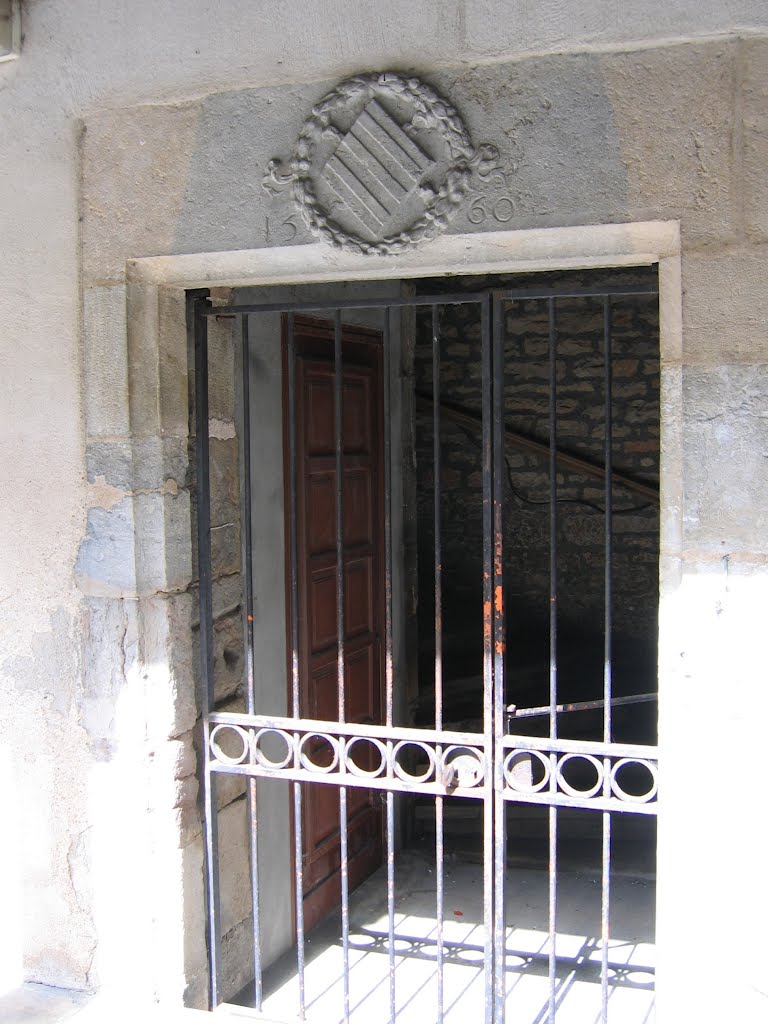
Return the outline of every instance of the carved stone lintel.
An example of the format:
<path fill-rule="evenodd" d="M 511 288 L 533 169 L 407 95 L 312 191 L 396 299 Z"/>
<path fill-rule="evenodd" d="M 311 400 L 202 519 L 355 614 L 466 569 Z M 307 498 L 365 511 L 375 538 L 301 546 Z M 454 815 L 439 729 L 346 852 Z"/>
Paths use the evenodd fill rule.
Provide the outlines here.
<path fill-rule="evenodd" d="M 442 233 L 466 196 L 473 171 L 485 179 L 498 165 L 498 150 L 488 144 L 474 148 L 463 122 L 452 105 L 419 79 L 392 72 L 359 75 L 340 83 L 314 106 L 301 130 L 289 163 L 271 159 L 261 185 L 272 194 L 291 184 L 293 196 L 310 231 L 333 246 L 361 254 L 395 254 Z"/>

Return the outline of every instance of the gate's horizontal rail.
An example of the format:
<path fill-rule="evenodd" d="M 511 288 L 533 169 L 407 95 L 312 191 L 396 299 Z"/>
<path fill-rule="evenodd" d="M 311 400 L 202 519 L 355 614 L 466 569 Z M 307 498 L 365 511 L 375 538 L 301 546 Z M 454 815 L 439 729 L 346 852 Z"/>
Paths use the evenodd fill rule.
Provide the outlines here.
<path fill-rule="evenodd" d="M 432 730 L 230 713 L 210 714 L 210 768 L 212 772 L 398 792 L 410 792 L 438 796 L 450 795 L 483 798 L 491 775 L 489 742 L 483 734 Z"/>
<path fill-rule="evenodd" d="M 483 799 L 490 777 L 490 743 L 484 734 L 229 713 L 210 714 L 210 771 L 218 773 L 436 796 L 447 795 Z M 507 801 L 651 815 L 656 813 L 658 763 L 657 748 L 650 746 L 511 735 L 502 740 L 503 799 Z M 626 788 L 625 773 L 636 774 L 632 788 Z"/>
<path fill-rule="evenodd" d="M 346 788 L 359 788 L 389 792 L 397 792 L 446 797 L 446 795 L 482 800 L 487 794 L 485 787 L 469 788 L 459 786 L 449 786 L 435 782 L 409 782 L 396 777 L 362 777 L 351 774 L 316 772 L 288 767 L 284 769 L 271 769 L 251 764 L 226 765 L 213 760 L 210 765 L 211 772 L 218 774 L 233 774 L 256 778 L 277 779 L 306 783 L 342 786 Z"/>
<path fill-rule="evenodd" d="M 651 746 L 511 735 L 503 739 L 503 771 L 505 782 L 503 796 L 505 800 L 554 806 L 564 806 L 603 811 L 617 811 L 652 815 L 657 813 L 658 767 L 658 748 Z M 623 775 L 634 775 L 632 789 L 627 789 Z M 575 780 L 572 775 L 574 767 L 579 777 Z"/>
<path fill-rule="evenodd" d="M 597 811 L 616 812 L 656 816 L 658 812 L 658 806 L 656 802 L 645 803 L 624 801 L 616 798 L 605 798 L 601 796 L 584 799 L 560 793 L 551 794 L 547 792 L 533 794 L 520 792 L 507 787 L 503 793 L 504 800 L 509 802 L 533 804 L 551 807 L 559 807 Z"/>
<path fill-rule="evenodd" d="M 204 315 L 215 317 L 274 312 L 288 313 L 351 309 L 381 309 L 395 307 L 451 305 L 481 303 L 487 298 L 488 292 L 457 292 L 424 295 L 354 298 L 253 303 L 217 307 L 212 306 L 204 310 Z M 500 301 L 512 301 L 581 298 L 602 298 L 608 295 L 615 297 L 654 296 L 658 294 L 658 287 L 646 285 L 622 285 L 614 286 L 571 288 L 529 288 L 492 290 L 491 294 Z"/>
<path fill-rule="evenodd" d="M 649 745 L 596 741 L 541 737 L 527 735 L 509 734 L 504 737 L 503 744 L 506 749 L 536 750 L 578 754 L 590 754 L 596 757 L 608 757 L 631 758 L 632 760 L 658 762 L 658 747 Z"/>
<path fill-rule="evenodd" d="M 409 740 L 446 745 L 457 744 L 484 747 L 487 737 L 479 732 L 447 731 L 424 728 L 389 726 L 349 722 L 342 723 L 334 720 L 316 720 L 304 718 L 280 717 L 227 712 L 215 712 L 208 716 L 212 727 L 217 724 L 235 725 L 247 728 L 283 730 L 289 732 L 301 732 L 328 733 L 340 736 L 371 738 L 385 740 Z"/>

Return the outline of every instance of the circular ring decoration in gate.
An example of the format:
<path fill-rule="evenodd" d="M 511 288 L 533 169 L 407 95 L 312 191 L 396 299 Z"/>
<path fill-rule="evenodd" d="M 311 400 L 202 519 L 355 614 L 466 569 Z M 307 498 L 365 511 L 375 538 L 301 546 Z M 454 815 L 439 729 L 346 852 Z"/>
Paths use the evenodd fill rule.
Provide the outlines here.
<path fill-rule="evenodd" d="M 225 765 L 238 765 L 245 761 L 249 751 L 249 735 L 244 729 L 236 725 L 225 723 L 217 723 L 211 731 L 209 738 L 210 749 L 216 760 Z M 225 752 L 222 744 L 232 737 L 236 737 L 236 742 L 239 741 L 242 745 L 241 751 L 237 754 Z"/>
<path fill-rule="evenodd" d="M 303 768 L 309 772 L 321 774 L 328 774 L 336 770 L 339 764 L 340 757 L 339 750 L 339 742 L 337 738 L 327 733 L 312 732 L 306 734 L 300 739 L 297 749 L 299 760 Z M 332 756 L 330 763 L 324 765 L 312 760 L 305 747 L 313 741 L 319 741 L 321 750 L 323 745 L 331 748 Z"/>
<path fill-rule="evenodd" d="M 543 753 L 534 749 L 520 749 L 514 748 L 505 756 L 503 764 L 504 777 L 510 789 L 520 793 L 531 794 L 539 792 L 548 785 L 551 775 L 551 767 L 549 758 Z M 532 763 L 535 759 L 542 768 L 542 778 L 535 782 L 533 780 L 533 768 Z M 530 758 L 531 765 L 530 778 L 526 779 L 524 771 L 514 772 L 517 766 L 523 769 L 526 758 Z"/>
<path fill-rule="evenodd" d="M 483 753 L 476 748 L 460 744 L 450 746 L 443 751 L 440 760 L 440 772 L 441 778 L 446 779 L 446 773 L 450 772 L 459 788 L 466 789 L 479 787 L 485 776 L 485 767 Z"/>
<path fill-rule="evenodd" d="M 637 758 L 623 757 L 615 762 L 610 771 L 610 784 L 613 794 L 621 800 L 629 802 L 642 803 L 648 803 L 656 797 L 658 789 L 658 768 L 651 760 Z M 635 766 L 645 770 L 650 778 L 650 787 L 644 792 L 634 794 L 624 789 L 617 780 L 617 776 L 626 766 Z"/>
<path fill-rule="evenodd" d="M 435 752 L 432 746 L 427 743 L 416 740 L 400 740 L 394 747 L 392 753 L 392 764 L 395 776 L 402 781 L 410 784 L 419 783 L 427 783 L 433 779 L 437 771 L 437 762 Z M 411 758 L 415 754 L 426 755 L 427 765 L 420 773 L 410 773 L 398 759 L 404 751 L 410 752 Z"/>
<path fill-rule="evenodd" d="M 343 746 L 344 753 L 343 760 L 346 770 L 355 775 L 362 778 L 376 778 L 383 774 L 387 766 L 387 751 L 384 743 L 373 737 L 359 737 L 351 737 Z M 366 769 L 356 762 L 352 755 L 357 746 L 364 752 L 366 744 L 370 751 L 375 750 L 379 756 L 379 762 L 371 769 Z"/>
<path fill-rule="evenodd" d="M 259 765 L 265 768 L 278 770 L 286 767 L 293 761 L 294 753 L 292 739 L 290 735 L 283 730 L 267 727 L 259 730 L 254 737 L 253 744 L 255 758 Z M 280 742 L 284 744 L 285 754 L 281 757 L 269 757 L 271 752 L 263 746 L 265 740 L 273 746 Z"/>
<path fill-rule="evenodd" d="M 302 127 L 287 169 L 277 160 L 270 160 L 263 185 L 270 191 L 293 182 L 294 198 L 310 231 L 330 244 L 360 254 L 393 254 L 441 234 L 465 197 L 474 165 L 485 175 L 498 159 L 498 151 L 492 146 L 473 147 L 467 129 L 454 107 L 423 81 L 394 72 L 360 74 L 340 83 L 316 104 Z"/>
<path fill-rule="evenodd" d="M 594 756 L 585 752 L 567 752 L 560 755 L 557 762 L 556 773 L 557 782 L 560 789 L 571 797 L 588 799 L 597 795 L 603 787 L 604 771 L 603 764 Z M 564 769 L 569 764 L 577 764 L 580 762 L 590 765 L 596 774 L 595 782 L 590 786 L 583 788 L 578 788 L 572 785 L 564 776 Z"/>

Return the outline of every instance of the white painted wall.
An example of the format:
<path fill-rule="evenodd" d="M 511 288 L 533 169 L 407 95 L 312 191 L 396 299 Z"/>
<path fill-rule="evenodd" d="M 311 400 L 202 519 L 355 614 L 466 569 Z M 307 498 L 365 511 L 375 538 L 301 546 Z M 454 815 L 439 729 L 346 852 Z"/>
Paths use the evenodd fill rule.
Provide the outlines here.
<path fill-rule="evenodd" d="M 414 67 L 423 72 L 442 67 L 579 49 L 635 47 L 685 37 L 745 32 L 768 25 L 768 14 L 763 0 L 650 0 L 633 6 L 617 1 L 450 0 L 375 2 L 371 0 L 287 0 L 279 4 L 244 4 L 235 0 L 181 0 L 131 4 L 114 0 L 32 0 L 24 5 L 22 57 L 0 64 L 0 378 L 2 385 L 0 420 L 0 720 L 9 769 L 1 778 L 3 808 L 15 807 L 3 828 L 19 838 L 19 852 L 6 884 L 22 883 L 21 928 L 4 926 L 5 941 L 18 938 L 25 944 L 27 977 L 58 985 L 88 986 L 95 941 L 88 900 L 87 836 L 91 818 L 80 781 L 87 766 L 107 753 L 91 747 L 79 710 L 84 683 L 80 636 L 85 609 L 72 572 L 85 527 L 86 488 L 82 416 L 78 206 L 80 119 L 100 109 L 173 100 L 229 88 L 338 77 L 361 68 Z M 12 976 L 18 951 L 11 948 L 3 962 Z M 130 656 L 130 635 L 122 638 Z"/>

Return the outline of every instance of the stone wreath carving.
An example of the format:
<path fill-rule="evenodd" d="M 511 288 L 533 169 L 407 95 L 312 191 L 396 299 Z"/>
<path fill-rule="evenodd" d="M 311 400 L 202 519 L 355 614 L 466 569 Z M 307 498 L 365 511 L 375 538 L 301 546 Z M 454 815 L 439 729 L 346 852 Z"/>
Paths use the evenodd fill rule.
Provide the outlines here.
<path fill-rule="evenodd" d="M 359 254 L 394 254 L 428 240 L 443 232 L 468 193 L 472 172 L 486 178 L 498 165 L 499 153 L 492 145 L 474 147 L 460 116 L 451 104 L 419 79 L 390 72 L 358 75 L 339 84 L 315 105 L 301 130 L 290 161 L 270 160 L 262 184 L 271 193 L 292 185 L 293 196 L 310 231 L 329 244 Z"/>

